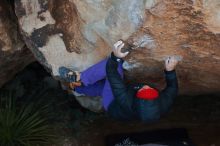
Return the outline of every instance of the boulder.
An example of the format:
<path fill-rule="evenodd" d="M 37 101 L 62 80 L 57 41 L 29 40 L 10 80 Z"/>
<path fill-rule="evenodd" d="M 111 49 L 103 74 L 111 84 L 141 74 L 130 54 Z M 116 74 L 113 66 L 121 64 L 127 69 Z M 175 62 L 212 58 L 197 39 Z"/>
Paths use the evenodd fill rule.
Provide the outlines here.
<path fill-rule="evenodd" d="M 171 55 L 175 55 L 180 61 L 176 70 L 178 75 L 180 89 L 180 93 L 190 95 L 211 93 L 220 91 L 220 0 L 31 0 L 15 0 L 15 8 L 18 19 L 21 32 L 27 45 L 32 51 L 40 63 L 44 65 L 49 70 L 53 76 L 59 76 L 58 69 L 61 65 L 77 70 L 82 71 L 86 69 L 109 55 L 113 44 L 118 40 L 124 40 L 128 46 L 132 46 L 132 50 L 125 60 L 124 67 L 126 70 L 126 77 L 128 81 L 137 81 L 154 82 L 156 86 L 161 90 L 164 86 L 164 77 L 163 73 L 164 65 L 164 59 Z"/>
<path fill-rule="evenodd" d="M 0 70 L 1 68 L 0 75 L 0 87 L 9 80 L 18 72 L 21 70 L 28 64 L 34 60 L 32 53 L 30 51 L 25 45 L 18 31 L 18 28 L 16 16 L 13 9 L 10 1 L 8 0 L 1 0 L 0 3 Z"/>

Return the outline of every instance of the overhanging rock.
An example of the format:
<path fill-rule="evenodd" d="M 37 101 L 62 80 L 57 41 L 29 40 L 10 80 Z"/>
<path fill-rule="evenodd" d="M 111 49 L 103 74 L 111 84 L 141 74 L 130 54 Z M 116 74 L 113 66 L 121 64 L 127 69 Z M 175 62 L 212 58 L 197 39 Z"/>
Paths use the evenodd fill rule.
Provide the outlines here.
<path fill-rule="evenodd" d="M 10 80 L 14 75 L 20 71 L 27 65 L 35 60 L 29 49 L 26 47 L 19 33 L 17 21 L 15 13 L 9 0 L 0 0 L 0 87 Z"/>
<path fill-rule="evenodd" d="M 66 66 L 77 70 L 82 71 L 104 58 L 108 56 L 111 51 L 111 47 L 117 40 L 121 39 L 130 44 L 137 46 L 126 59 L 126 63 L 124 65 L 127 70 L 126 74 L 128 79 L 138 81 L 154 82 L 159 88 L 163 87 L 163 60 L 170 55 L 176 55 L 180 60 L 177 70 L 180 86 L 180 92 L 183 94 L 198 94 L 211 93 L 220 91 L 220 1 L 218 0 L 30 0 L 15 0 L 16 6 L 16 12 L 19 22 L 20 27 L 26 43 L 41 63 L 49 69 L 54 76 L 58 75 L 58 68 L 61 66 Z"/>

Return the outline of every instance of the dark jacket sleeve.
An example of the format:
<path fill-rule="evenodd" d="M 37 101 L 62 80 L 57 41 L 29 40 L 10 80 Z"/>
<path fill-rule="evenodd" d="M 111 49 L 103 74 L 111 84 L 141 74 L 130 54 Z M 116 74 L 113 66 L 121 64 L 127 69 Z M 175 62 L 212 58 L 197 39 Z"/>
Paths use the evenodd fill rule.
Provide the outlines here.
<path fill-rule="evenodd" d="M 129 100 L 128 95 L 129 97 L 128 93 L 126 85 L 125 85 L 123 80 L 117 70 L 118 64 L 122 60 L 114 56 L 114 54 L 112 53 L 110 58 L 108 59 L 106 67 L 107 79 L 109 80 L 110 84 L 114 97 L 116 101 L 121 107 L 122 108 L 126 108 L 124 109 L 129 110 L 131 107 L 132 102 L 130 101 Z"/>
<path fill-rule="evenodd" d="M 169 109 L 178 93 L 178 83 L 175 70 L 171 71 L 165 71 L 166 84 L 167 84 L 165 89 L 160 93 L 160 108 L 161 114 L 166 113 Z"/>

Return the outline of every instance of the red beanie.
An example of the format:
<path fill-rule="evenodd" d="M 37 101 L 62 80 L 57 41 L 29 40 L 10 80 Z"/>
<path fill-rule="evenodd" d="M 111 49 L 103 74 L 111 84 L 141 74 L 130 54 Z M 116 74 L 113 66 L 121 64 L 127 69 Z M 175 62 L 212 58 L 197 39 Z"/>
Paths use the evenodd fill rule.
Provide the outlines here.
<path fill-rule="evenodd" d="M 157 90 L 152 88 L 148 88 L 146 89 L 140 89 L 136 94 L 137 98 L 149 100 L 153 100 L 159 97 L 157 96 L 159 95 Z"/>

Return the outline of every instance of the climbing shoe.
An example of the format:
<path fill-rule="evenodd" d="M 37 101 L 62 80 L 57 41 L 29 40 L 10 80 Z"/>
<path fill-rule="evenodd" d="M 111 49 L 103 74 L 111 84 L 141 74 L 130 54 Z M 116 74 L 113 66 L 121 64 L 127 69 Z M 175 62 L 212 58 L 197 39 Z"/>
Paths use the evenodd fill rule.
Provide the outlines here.
<path fill-rule="evenodd" d="M 77 76 L 76 72 L 72 70 L 62 66 L 62 67 L 59 68 L 59 72 L 60 76 L 65 82 L 68 82 L 72 83 L 73 82 L 77 82 Z"/>

